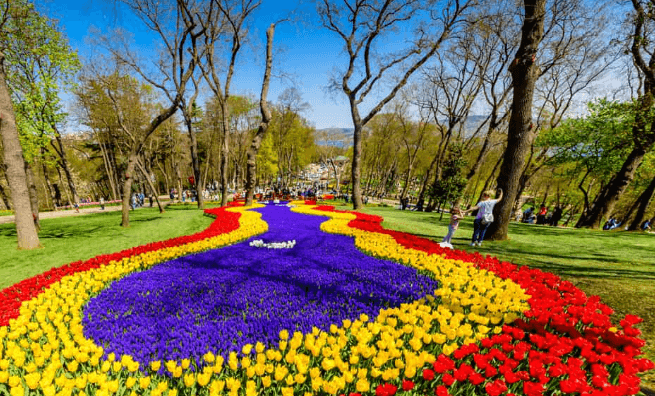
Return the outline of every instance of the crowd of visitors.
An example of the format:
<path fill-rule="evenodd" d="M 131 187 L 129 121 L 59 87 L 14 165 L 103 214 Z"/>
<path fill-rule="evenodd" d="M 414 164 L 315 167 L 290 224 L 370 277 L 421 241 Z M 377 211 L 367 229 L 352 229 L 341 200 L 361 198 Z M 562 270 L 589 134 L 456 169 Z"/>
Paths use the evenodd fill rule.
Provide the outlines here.
<path fill-rule="evenodd" d="M 533 224 L 557 226 L 562 217 L 562 209 L 558 206 L 554 209 L 552 213 L 548 213 L 548 209 L 545 205 L 541 205 L 538 213 L 535 215 L 535 206 L 530 207 L 523 212 L 522 217 L 518 218 L 522 223 Z"/>

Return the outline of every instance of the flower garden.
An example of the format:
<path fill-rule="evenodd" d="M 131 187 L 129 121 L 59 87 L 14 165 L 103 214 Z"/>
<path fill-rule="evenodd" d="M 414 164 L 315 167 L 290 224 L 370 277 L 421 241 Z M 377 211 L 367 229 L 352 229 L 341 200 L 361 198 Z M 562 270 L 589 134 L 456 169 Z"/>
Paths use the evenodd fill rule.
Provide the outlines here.
<path fill-rule="evenodd" d="M 260 395 L 392 395 L 547 394 L 616 395 L 636 394 L 640 389 L 638 373 L 653 369 L 653 362 L 639 358 L 644 341 L 639 338 L 638 317 L 628 315 L 618 323 L 610 322 L 611 308 L 554 275 L 475 254 L 441 248 L 437 243 L 407 234 L 382 229 L 380 217 L 336 210 L 331 207 L 296 201 L 290 205 L 260 205 L 206 210 L 217 219 L 201 233 L 142 246 L 57 268 L 0 291 L 0 395 Z"/>

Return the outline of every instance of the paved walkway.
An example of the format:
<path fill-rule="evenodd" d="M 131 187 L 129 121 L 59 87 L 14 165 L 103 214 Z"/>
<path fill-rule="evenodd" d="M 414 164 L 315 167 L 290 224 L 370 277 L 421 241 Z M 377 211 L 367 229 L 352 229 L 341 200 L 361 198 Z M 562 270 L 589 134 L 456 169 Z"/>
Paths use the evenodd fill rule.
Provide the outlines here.
<path fill-rule="evenodd" d="M 116 205 L 114 206 L 106 206 L 104 210 L 101 210 L 100 207 L 86 208 L 80 208 L 79 213 L 73 209 L 43 212 L 42 211 L 39 215 L 40 220 L 47 219 L 65 217 L 82 216 L 95 213 L 99 213 L 121 211 L 122 207 L 121 205 Z M 9 216 L 0 216 L 0 224 L 12 223 L 16 220 L 14 214 Z M 160 199 L 164 207 L 170 203 L 169 197 L 165 196 L 166 200 L 164 200 L 164 196 L 160 197 Z M 149 207 L 149 203 L 146 202 L 145 207 Z M 157 207 L 155 202 L 153 202 L 153 207 Z"/>
<path fill-rule="evenodd" d="M 47 219 L 64 217 L 81 216 L 94 213 L 112 212 L 121 210 L 121 206 L 120 205 L 116 206 L 107 206 L 104 211 L 99 208 L 80 208 L 79 213 L 74 210 L 61 210 L 57 211 L 41 212 L 39 215 L 40 220 Z M 11 223 L 15 222 L 15 218 L 14 214 L 9 216 L 0 216 L 0 224 Z"/>

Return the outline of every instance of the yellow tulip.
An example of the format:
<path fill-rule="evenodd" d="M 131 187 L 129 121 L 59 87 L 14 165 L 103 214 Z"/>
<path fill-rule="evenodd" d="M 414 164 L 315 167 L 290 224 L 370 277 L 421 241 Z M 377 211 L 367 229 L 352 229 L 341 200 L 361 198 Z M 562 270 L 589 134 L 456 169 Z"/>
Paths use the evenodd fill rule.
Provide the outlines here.
<path fill-rule="evenodd" d="M 195 374 L 191 373 L 187 374 L 185 374 L 183 378 L 185 386 L 190 388 L 191 387 L 195 384 L 196 381 Z"/>

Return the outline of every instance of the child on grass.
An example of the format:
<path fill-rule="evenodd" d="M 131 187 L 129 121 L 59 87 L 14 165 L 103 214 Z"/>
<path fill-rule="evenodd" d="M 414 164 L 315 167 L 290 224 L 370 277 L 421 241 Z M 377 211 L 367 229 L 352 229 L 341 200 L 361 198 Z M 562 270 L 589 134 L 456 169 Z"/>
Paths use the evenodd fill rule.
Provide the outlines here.
<path fill-rule="evenodd" d="M 448 227 L 448 231 L 447 235 L 443 238 L 442 243 L 446 243 L 450 244 L 455 231 L 458 229 L 459 221 L 463 216 L 461 211 L 459 207 L 454 207 L 451 211 L 451 217 L 450 222 Z"/>

